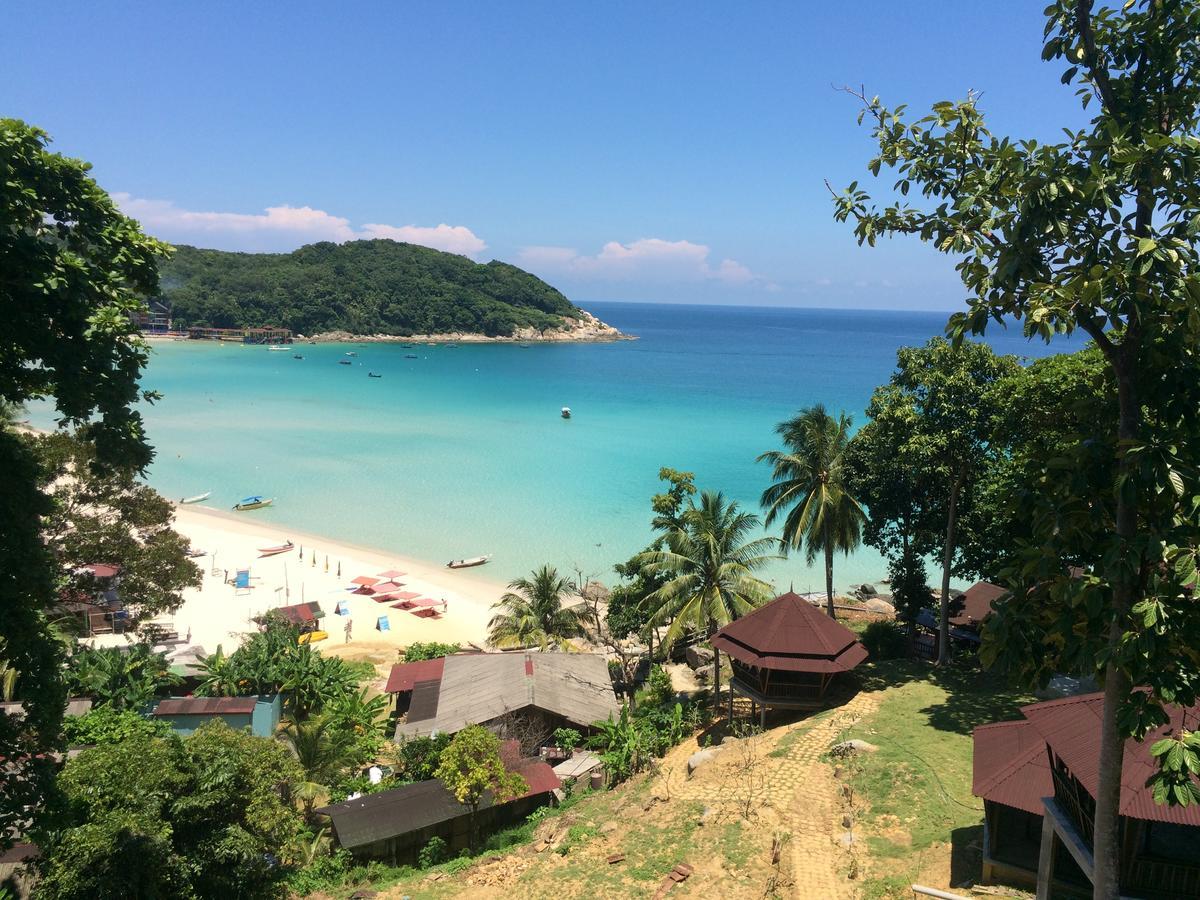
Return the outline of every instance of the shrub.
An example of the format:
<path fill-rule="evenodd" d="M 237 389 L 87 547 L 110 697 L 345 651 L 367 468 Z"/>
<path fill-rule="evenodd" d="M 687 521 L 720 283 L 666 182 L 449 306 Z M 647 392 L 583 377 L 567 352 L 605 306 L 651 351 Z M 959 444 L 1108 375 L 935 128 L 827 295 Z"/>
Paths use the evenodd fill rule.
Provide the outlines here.
<path fill-rule="evenodd" d="M 904 658 L 907 654 L 907 638 L 902 628 L 893 622 L 885 621 L 877 621 L 869 624 L 861 633 L 861 641 L 866 648 L 871 659 L 875 661 Z"/>
<path fill-rule="evenodd" d="M 418 857 L 418 866 L 423 869 L 429 868 L 444 861 L 448 855 L 448 846 L 444 838 L 434 835 L 420 851 Z"/>
<path fill-rule="evenodd" d="M 655 665 L 650 670 L 645 693 L 646 700 L 653 705 L 660 706 L 666 704 L 674 699 L 675 693 L 670 676 L 661 665 Z"/>
<path fill-rule="evenodd" d="M 573 749 L 579 746 L 582 738 L 581 732 L 571 728 L 559 728 L 554 731 L 552 738 L 555 747 L 562 749 Z"/>
<path fill-rule="evenodd" d="M 327 892 L 344 886 L 349 879 L 352 856 L 348 850 L 340 849 L 331 854 L 319 857 L 308 865 L 289 876 L 287 883 L 293 894 L 300 896 L 321 892 Z"/>
<path fill-rule="evenodd" d="M 92 709 L 82 716 L 66 718 L 63 723 L 63 732 L 68 746 L 118 744 L 134 736 L 165 737 L 172 733 L 170 726 L 165 721 L 147 718 L 131 710 L 120 710 L 108 705 Z"/>
<path fill-rule="evenodd" d="M 462 648 L 459 644 L 436 642 L 412 642 L 401 653 L 401 662 L 412 662 L 433 659 L 450 655 L 460 652 Z"/>
<path fill-rule="evenodd" d="M 408 782 L 418 782 L 432 779 L 439 765 L 442 752 L 452 742 L 449 734 L 442 733 L 434 737 L 424 737 L 410 738 L 398 744 L 395 751 L 396 773 L 401 780 Z"/>

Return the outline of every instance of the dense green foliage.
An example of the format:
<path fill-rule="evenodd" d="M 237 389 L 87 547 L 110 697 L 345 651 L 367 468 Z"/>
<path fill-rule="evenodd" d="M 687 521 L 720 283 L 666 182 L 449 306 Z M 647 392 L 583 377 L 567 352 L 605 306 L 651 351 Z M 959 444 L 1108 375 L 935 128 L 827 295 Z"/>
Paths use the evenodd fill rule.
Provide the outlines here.
<path fill-rule="evenodd" d="M 152 457 L 135 404 L 141 397 L 137 380 L 148 353 L 126 315 L 157 290 L 156 261 L 168 248 L 144 235 L 89 176 L 89 164 L 50 152 L 46 133 L 15 119 L 0 119 L 0 308 L 6 326 L 0 338 L 0 403 L 6 411 L 37 397 L 51 399 L 65 423 L 81 426 L 97 449 L 96 463 L 143 470 Z M 52 776 L 52 762 L 47 754 L 59 731 L 65 695 L 61 677 L 62 646 L 51 632 L 46 608 L 56 600 L 60 568 L 42 534 L 42 517 L 54 511 L 51 500 L 39 488 L 39 466 L 32 450 L 3 417 L 0 423 L 0 629 L 5 665 L 18 676 L 17 689 L 27 711 L 23 720 L 0 716 L 0 756 L 9 761 L 0 798 L 0 847 L 6 846 L 44 796 Z"/>
<path fill-rule="evenodd" d="M 83 746 L 107 744 L 117 744 L 143 736 L 166 738 L 172 733 L 170 725 L 161 719 L 148 718 L 132 710 L 119 709 L 111 704 L 94 708 L 81 716 L 68 717 L 64 721 L 63 731 L 67 746 Z"/>
<path fill-rule="evenodd" d="M 200 662 L 205 675 L 196 693 L 203 696 L 249 696 L 278 693 L 285 694 L 285 707 L 292 718 L 301 719 L 322 711 L 327 704 L 357 690 L 357 680 L 351 667 L 341 658 L 323 655 L 308 643 L 297 643 L 298 629 L 271 615 L 259 631 L 250 636 L 232 655 L 225 656 L 221 647 Z"/>
<path fill-rule="evenodd" d="M 93 748 L 67 763 L 58 782 L 66 801 L 50 828 L 37 835 L 42 850 L 38 896 L 60 900 L 97 897 L 269 897 L 281 895 L 281 881 L 296 850 L 302 827 L 300 813 L 283 798 L 301 776 L 295 760 L 279 742 L 234 731 L 218 720 L 203 727 L 186 740 L 139 735 L 120 743 Z"/>
<path fill-rule="evenodd" d="M 180 678 L 172 673 L 164 654 L 153 651 L 149 644 L 140 643 L 127 647 L 80 647 L 71 655 L 67 675 L 68 685 L 73 696 L 92 697 L 97 707 L 109 705 L 119 710 L 139 711 L 156 698 L 165 694 L 170 687 L 179 684 Z"/>
<path fill-rule="evenodd" d="M 454 643 L 435 642 L 413 642 L 406 646 L 400 654 L 400 662 L 414 662 L 438 658 L 452 655 L 461 651 L 461 645 Z"/>
<path fill-rule="evenodd" d="M 908 640 L 902 628 L 892 621 L 876 621 L 868 624 L 859 635 L 859 639 L 867 650 L 872 661 L 895 659 L 902 659 L 907 656 Z"/>
<path fill-rule="evenodd" d="M 595 723 L 595 732 L 588 740 L 588 745 L 598 750 L 610 782 L 617 783 L 649 767 L 654 759 L 660 757 L 698 729 L 703 723 L 703 704 L 697 700 L 676 703 L 672 697 L 653 697 L 648 694 L 637 707 L 625 706 L 617 718 Z"/>
<path fill-rule="evenodd" d="M 171 303 L 176 324 L 227 327 L 277 325 L 308 335 L 337 330 L 360 334 L 410 335 L 461 332 L 510 336 L 516 328 L 556 329 L 580 313 L 559 291 L 524 270 L 502 262 L 476 263 L 466 257 L 406 243 L 377 239 L 336 244 L 325 242 L 308 245 L 290 253 L 252 254 L 178 247 L 171 261 L 162 266 L 162 297 Z"/>
<path fill-rule="evenodd" d="M 1024 664 L 1019 652 L 1028 632 L 998 624 L 989 640 L 1028 677 L 1044 677 L 1048 666 L 1085 658 L 1105 682 L 1095 823 L 1095 897 L 1118 897 L 1120 784 L 1126 739 L 1165 721 L 1163 702 L 1194 703 L 1200 686 L 1194 587 L 1200 521 L 1195 461 L 1200 455 L 1194 389 L 1200 362 L 1200 108 L 1200 4 L 1192 0 L 1127 0 L 1119 9 L 1085 0 L 1056 0 L 1047 7 L 1042 58 L 1059 62 L 1085 108 L 1095 103 L 1090 121 L 1053 145 L 992 135 L 974 92 L 959 102 L 939 102 L 918 122 L 864 94 L 860 120 L 869 119 L 879 152 L 867 167 L 877 176 L 885 166 L 900 198 L 879 207 L 856 183 L 836 197 L 836 219 L 854 222 L 858 240 L 873 245 L 880 235 L 913 234 L 956 258 L 969 309 L 952 317 L 947 329 L 956 340 L 1014 316 L 1028 333 L 1045 339 L 1081 328 L 1103 354 L 1119 414 L 1103 440 L 1113 453 L 1101 466 L 1083 432 L 1065 466 L 1047 466 L 1045 485 L 1057 495 L 1032 522 L 1020 569 L 1038 607 L 1047 610 L 1041 656 Z M 1101 561 L 1085 578 L 1073 578 L 1063 565 L 1064 551 L 1087 540 Z M 1159 756 L 1163 778 L 1188 777 L 1176 752 Z M 1088 505 L 1102 495 L 1112 500 L 1100 517 Z"/>
<path fill-rule="evenodd" d="M 172 528 L 174 511 L 170 502 L 140 480 L 127 468 L 103 468 L 96 465 L 96 447 L 77 434 L 60 432 L 27 437 L 41 466 L 40 487 L 55 503 L 43 522 L 43 537 L 54 550 L 68 588 L 92 591 L 97 587 L 90 575 L 74 572 L 83 565 L 99 562 L 120 566 L 119 596 L 133 626 L 158 616 L 175 612 L 183 602 L 183 590 L 201 585 L 202 571 L 188 555 L 190 542 Z"/>
<path fill-rule="evenodd" d="M 946 663 L 949 653 L 949 585 L 952 572 L 962 573 L 962 525 L 974 504 L 976 489 L 995 454 L 996 382 L 1019 371 L 1016 357 L 996 355 L 987 344 L 966 341 L 956 345 L 936 337 L 923 346 L 902 348 L 897 352 L 897 369 L 888 382 L 875 391 L 868 409 L 868 423 L 853 439 L 847 454 L 848 480 L 854 493 L 870 510 L 873 524 L 866 530 L 869 539 L 896 562 L 907 554 L 940 552 L 942 565 L 939 635 L 939 662 Z"/>
<path fill-rule="evenodd" d="M 834 618 L 833 562 L 835 553 L 849 554 L 859 546 L 865 513 L 847 486 L 845 459 L 852 425 L 851 418 L 842 413 L 835 419 L 820 403 L 781 423 L 775 428 L 786 448 L 761 454 L 758 460 L 772 465 L 772 483 L 762 494 L 761 503 L 767 511 L 765 523 L 768 527 L 778 518 L 783 519 L 781 546 L 785 554 L 789 548 L 804 551 L 806 560 L 811 565 L 820 553 L 824 558 L 828 615 Z"/>

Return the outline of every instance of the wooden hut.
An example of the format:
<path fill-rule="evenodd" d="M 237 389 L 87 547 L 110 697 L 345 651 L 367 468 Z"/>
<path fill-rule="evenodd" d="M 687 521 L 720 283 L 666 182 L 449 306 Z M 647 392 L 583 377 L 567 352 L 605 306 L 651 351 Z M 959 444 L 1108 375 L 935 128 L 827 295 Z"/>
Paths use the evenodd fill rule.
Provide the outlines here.
<path fill-rule="evenodd" d="M 816 608 L 801 596 L 789 591 L 762 607 L 720 629 L 711 641 L 714 648 L 729 655 L 733 671 L 729 704 L 731 720 L 735 693 L 751 700 L 752 708 L 760 710 L 760 724 L 764 725 L 767 707 L 806 710 L 822 707 L 827 688 L 837 674 L 851 670 L 867 658 L 867 652 L 851 630 Z"/>
<path fill-rule="evenodd" d="M 1093 693 L 1024 706 L 1024 719 L 981 726 L 974 730 L 973 793 L 984 801 L 983 879 L 1036 886 L 1038 898 L 1092 895 L 1094 810 L 1099 778 L 1099 741 L 1103 694 Z M 1200 807 L 1158 805 L 1146 780 L 1156 771 L 1149 749 L 1155 741 L 1170 734 L 1200 728 L 1200 706 L 1167 708 L 1169 723 L 1150 732 L 1142 743 L 1131 739 L 1126 742 L 1122 769 L 1119 825 L 1121 894 L 1152 900 L 1200 896 Z"/>

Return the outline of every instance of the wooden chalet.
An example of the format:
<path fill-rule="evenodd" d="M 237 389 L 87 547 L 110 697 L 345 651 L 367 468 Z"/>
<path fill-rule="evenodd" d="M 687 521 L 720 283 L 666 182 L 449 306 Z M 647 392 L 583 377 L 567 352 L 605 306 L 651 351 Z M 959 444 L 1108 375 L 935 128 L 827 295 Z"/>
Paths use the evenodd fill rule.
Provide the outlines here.
<path fill-rule="evenodd" d="M 470 841 L 469 812 L 439 780 L 430 780 L 364 796 L 320 808 L 315 811 L 329 817 L 336 842 L 359 859 L 382 859 L 393 865 L 416 862 L 420 850 L 435 836 L 446 841 L 448 851 L 453 854 L 468 846 Z M 497 804 L 487 792 L 478 808 L 476 824 L 481 833 L 487 833 L 521 821 L 537 808 L 553 803 L 561 782 L 548 764 L 534 759 L 520 759 L 517 741 L 508 741 L 501 748 L 507 770 L 521 775 L 529 789 L 519 797 Z"/>
<path fill-rule="evenodd" d="M 983 880 L 1036 886 L 1038 897 L 1092 897 L 1094 811 L 1099 769 L 1099 746 L 1102 694 L 1093 693 L 1024 706 L 1024 719 L 981 726 L 974 731 L 973 793 L 984 801 Z M 1124 756 L 1120 810 L 1120 886 L 1122 895 L 1156 900 L 1200 896 L 1200 807 L 1157 805 L 1146 782 L 1156 769 L 1149 750 L 1153 742 L 1182 728 L 1195 731 L 1200 725 L 1200 707 L 1169 708 L 1170 723 L 1146 736 L 1144 742 L 1127 741 Z"/>
<path fill-rule="evenodd" d="M 749 698 L 753 707 L 760 710 L 760 724 L 765 724 L 766 708 L 810 710 L 823 706 L 826 689 L 839 673 L 851 670 L 866 659 L 868 654 L 853 632 L 812 605 L 804 598 L 790 591 L 720 629 L 712 639 L 712 647 L 730 656 L 733 673 L 730 683 L 730 719 L 733 714 L 733 694 Z"/>

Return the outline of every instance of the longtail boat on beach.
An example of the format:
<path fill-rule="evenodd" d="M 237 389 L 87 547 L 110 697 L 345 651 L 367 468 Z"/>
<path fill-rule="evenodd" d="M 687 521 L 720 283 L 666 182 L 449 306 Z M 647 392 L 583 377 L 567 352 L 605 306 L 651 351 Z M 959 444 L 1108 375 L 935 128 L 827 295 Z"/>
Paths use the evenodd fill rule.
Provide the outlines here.
<path fill-rule="evenodd" d="M 491 559 L 491 554 L 470 558 L 465 558 L 451 561 L 446 564 L 448 568 L 455 569 L 473 567 L 482 565 L 486 563 Z"/>
<path fill-rule="evenodd" d="M 182 498 L 179 502 L 182 504 L 192 504 L 200 502 L 207 499 L 211 496 L 211 491 L 190 497 Z"/>
<path fill-rule="evenodd" d="M 284 544 L 266 548 L 258 548 L 260 554 L 260 558 L 272 556 L 288 552 L 294 548 L 294 544 L 290 539 Z"/>
<path fill-rule="evenodd" d="M 233 510 L 240 511 L 251 510 L 265 507 L 273 504 L 273 498 L 265 498 L 260 495 L 254 495 L 245 498 L 241 501 L 233 506 Z"/>

